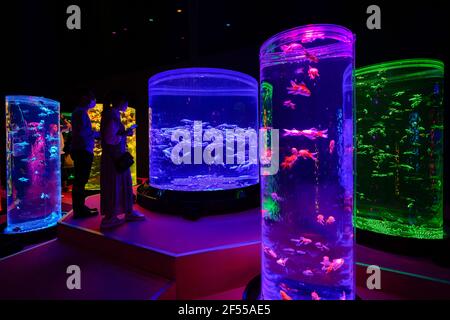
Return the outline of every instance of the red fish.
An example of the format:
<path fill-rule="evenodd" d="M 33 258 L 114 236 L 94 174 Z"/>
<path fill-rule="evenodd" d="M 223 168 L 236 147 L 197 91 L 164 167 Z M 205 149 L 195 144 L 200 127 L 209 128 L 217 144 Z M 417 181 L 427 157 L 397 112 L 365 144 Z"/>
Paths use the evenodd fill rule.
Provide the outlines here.
<path fill-rule="evenodd" d="M 298 158 L 298 152 L 296 148 L 292 148 L 291 151 L 292 155 L 288 156 L 286 156 L 284 160 L 281 164 L 282 169 L 291 169 L 297 160 Z"/>
<path fill-rule="evenodd" d="M 319 77 L 319 73 L 318 69 L 313 67 L 309 66 L 308 73 L 309 78 L 312 80 L 313 80 L 317 77 Z"/>
<path fill-rule="evenodd" d="M 283 52 L 286 53 L 298 50 L 303 49 L 303 46 L 301 44 L 297 43 L 292 43 L 287 45 L 283 45 L 280 47 Z"/>
<path fill-rule="evenodd" d="M 335 146 L 335 140 L 331 140 L 329 144 L 329 153 L 332 154 L 334 150 Z"/>
<path fill-rule="evenodd" d="M 317 301 L 322 299 L 320 297 L 314 290 L 311 294 L 311 296 L 312 300 L 316 300 Z"/>
<path fill-rule="evenodd" d="M 296 106 L 291 100 L 288 100 L 284 101 L 283 105 L 293 110 L 297 109 L 296 108 Z"/>
<path fill-rule="evenodd" d="M 294 129 L 292 130 L 284 129 L 285 132 L 283 136 L 304 136 L 309 139 L 311 140 L 315 140 L 317 138 L 328 138 L 328 137 L 327 133 L 328 129 L 324 130 L 318 130 L 315 128 L 311 128 L 309 129 L 301 130 L 301 131 Z"/>
<path fill-rule="evenodd" d="M 273 258 L 277 259 L 275 258 L 277 258 L 277 254 L 270 248 L 266 246 L 264 248 L 264 252 Z"/>
<path fill-rule="evenodd" d="M 319 58 L 318 60 L 317 56 L 314 55 L 309 53 L 310 52 L 305 51 L 305 56 L 308 60 L 312 62 L 317 63 L 319 62 Z"/>
<path fill-rule="evenodd" d="M 302 157 L 304 159 L 311 159 L 315 161 L 318 161 L 317 157 L 316 157 L 318 153 L 312 153 L 308 150 L 307 149 L 303 149 L 299 151 L 298 152 L 298 156 Z"/>
<path fill-rule="evenodd" d="M 282 300 L 293 300 L 292 297 L 291 297 L 286 293 L 284 291 L 280 290 L 280 293 Z"/>
<path fill-rule="evenodd" d="M 291 87 L 287 87 L 288 93 L 289 94 L 297 95 L 301 95 L 309 97 L 311 94 L 311 92 L 303 82 L 299 84 L 298 84 L 294 81 L 290 81 Z"/>

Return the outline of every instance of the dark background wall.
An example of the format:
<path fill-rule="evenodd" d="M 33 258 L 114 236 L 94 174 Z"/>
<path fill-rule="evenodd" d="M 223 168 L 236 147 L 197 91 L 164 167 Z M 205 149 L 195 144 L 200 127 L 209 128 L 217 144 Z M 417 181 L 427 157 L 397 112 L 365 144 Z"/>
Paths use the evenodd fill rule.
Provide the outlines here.
<path fill-rule="evenodd" d="M 73 95 L 76 88 L 89 86 L 95 91 L 100 101 L 105 93 L 117 88 L 129 93 L 132 106 L 136 107 L 138 119 L 138 175 L 145 178 L 148 173 L 147 153 L 148 149 L 147 116 L 147 81 L 150 76 L 163 70 L 185 66 L 198 66 L 219 67 L 238 70 L 259 78 L 258 50 L 262 43 L 272 35 L 289 28 L 312 23 L 332 23 L 346 26 L 356 34 L 356 67 L 389 60 L 422 57 L 442 59 L 448 66 L 448 46 L 450 23 L 445 1 L 339 1 L 335 0 L 299 1 L 267 0 L 263 1 L 223 0 L 145 1 L 128 0 L 124 1 L 91 0 L 53 1 L 19 0 L 1 4 L 2 22 L 1 33 L 2 63 L 0 94 L 21 94 L 45 96 L 61 101 L 62 111 L 70 111 L 74 108 Z M 66 28 L 66 7 L 72 4 L 80 5 L 82 12 L 82 30 L 72 32 Z M 380 5 L 382 13 L 382 30 L 368 30 L 366 26 L 366 8 L 372 4 Z M 450 139 L 446 139 L 446 154 Z M 448 165 L 445 172 L 448 178 Z"/>

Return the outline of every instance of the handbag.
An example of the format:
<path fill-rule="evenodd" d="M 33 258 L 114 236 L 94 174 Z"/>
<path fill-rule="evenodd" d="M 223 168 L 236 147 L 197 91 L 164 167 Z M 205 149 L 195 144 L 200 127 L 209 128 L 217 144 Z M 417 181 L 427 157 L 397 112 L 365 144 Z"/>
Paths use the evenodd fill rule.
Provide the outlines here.
<path fill-rule="evenodd" d="M 115 166 L 118 172 L 121 173 L 125 171 L 129 168 L 134 164 L 134 159 L 132 155 L 127 151 L 123 153 L 115 160 Z"/>

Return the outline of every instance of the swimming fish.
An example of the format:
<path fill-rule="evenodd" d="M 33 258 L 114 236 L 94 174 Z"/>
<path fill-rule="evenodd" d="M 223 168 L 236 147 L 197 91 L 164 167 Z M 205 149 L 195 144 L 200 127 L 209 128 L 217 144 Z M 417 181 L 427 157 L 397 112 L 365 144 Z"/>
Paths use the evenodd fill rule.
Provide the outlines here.
<path fill-rule="evenodd" d="M 29 143 L 25 141 L 19 143 L 15 143 L 15 146 L 24 147 L 29 145 Z"/>
<path fill-rule="evenodd" d="M 284 291 L 280 290 L 280 295 L 283 301 L 284 300 L 293 300 L 292 297 L 291 297 L 286 293 Z"/>
<path fill-rule="evenodd" d="M 289 258 L 281 258 L 276 261 L 277 263 L 278 264 L 284 267 L 286 266 L 286 262 L 287 262 Z"/>
<path fill-rule="evenodd" d="M 283 45 L 280 47 L 283 52 L 286 53 L 303 49 L 303 46 L 301 44 L 297 43 L 292 43 L 287 45 Z"/>
<path fill-rule="evenodd" d="M 29 179 L 24 177 L 22 177 L 18 179 L 20 182 L 25 182 L 29 181 Z"/>
<path fill-rule="evenodd" d="M 270 248 L 266 246 L 264 248 L 264 252 L 273 258 L 277 258 L 277 254 Z"/>
<path fill-rule="evenodd" d="M 329 267 L 331 263 L 328 256 L 324 256 L 322 260 L 323 261 L 319 263 L 322 265 L 322 270 L 324 271 Z"/>
<path fill-rule="evenodd" d="M 291 153 L 292 151 L 292 155 L 288 156 L 286 156 L 281 164 L 282 169 L 291 169 L 297 160 L 298 158 L 298 152 L 296 148 L 292 148 Z"/>
<path fill-rule="evenodd" d="M 325 245 L 320 242 L 316 242 L 315 245 L 315 247 L 322 251 L 329 251 L 329 248 Z"/>
<path fill-rule="evenodd" d="M 298 239 L 292 239 L 290 240 L 297 243 L 297 245 L 307 245 L 313 242 L 311 241 L 313 240 L 304 237 L 302 236 Z"/>
<path fill-rule="evenodd" d="M 317 63 L 319 62 L 319 58 L 318 60 L 317 56 L 314 55 L 309 53 L 310 52 L 305 51 L 305 56 L 308 60 L 312 62 Z"/>
<path fill-rule="evenodd" d="M 333 260 L 329 265 L 327 269 L 326 267 L 326 273 L 330 273 L 331 271 L 335 271 L 339 269 L 344 263 L 344 259 L 340 258 L 338 259 L 333 259 Z"/>
<path fill-rule="evenodd" d="M 329 153 L 332 154 L 334 150 L 335 146 L 335 140 L 331 140 L 329 144 Z"/>
<path fill-rule="evenodd" d="M 311 92 L 307 87 L 304 82 L 303 82 L 299 84 L 294 81 L 290 81 L 291 87 L 287 87 L 288 93 L 288 94 L 297 95 L 301 95 L 309 97 L 311 94 Z"/>
<path fill-rule="evenodd" d="M 328 129 L 322 130 L 318 130 L 315 128 L 309 128 L 311 129 L 299 130 L 293 129 L 291 130 L 287 129 L 283 129 L 285 133 L 284 134 L 283 136 L 303 136 L 311 140 L 314 140 L 318 138 L 328 138 Z"/>
<path fill-rule="evenodd" d="M 326 221 L 326 224 L 331 224 L 335 222 L 336 221 L 334 217 L 333 216 L 329 216 Z"/>
<path fill-rule="evenodd" d="M 319 214 L 318 216 L 317 214 L 317 222 L 322 225 L 326 224 L 325 223 L 325 219 L 323 215 Z"/>
<path fill-rule="evenodd" d="M 312 301 L 313 300 L 318 301 L 322 299 L 320 297 L 314 290 L 311 294 Z"/>
<path fill-rule="evenodd" d="M 303 273 L 302 271 L 303 275 L 308 276 L 313 276 L 314 274 L 310 269 L 306 269 L 308 270 L 304 270 Z"/>
<path fill-rule="evenodd" d="M 296 106 L 291 100 L 287 100 L 283 102 L 283 104 L 284 106 L 293 110 L 297 109 L 296 108 Z"/>
<path fill-rule="evenodd" d="M 306 160 L 307 159 L 311 159 L 315 161 L 319 161 L 318 160 L 316 156 L 318 154 L 317 152 L 313 153 L 309 152 L 309 150 L 305 149 L 301 149 L 303 150 L 299 150 L 298 153 L 299 156 Z"/>
<path fill-rule="evenodd" d="M 311 80 L 315 80 L 316 77 L 319 77 L 319 73 L 318 69 L 313 67 L 309 66 L 308 73 L 308 75 Z"/>
<path fill-rule="evenodd" d="M 284 200 L 282 197 L 278 196 L 276 192 L 273 192 L 271 195 L 271 196 L 274 201 L 278 201 L 279 202 Z"/>

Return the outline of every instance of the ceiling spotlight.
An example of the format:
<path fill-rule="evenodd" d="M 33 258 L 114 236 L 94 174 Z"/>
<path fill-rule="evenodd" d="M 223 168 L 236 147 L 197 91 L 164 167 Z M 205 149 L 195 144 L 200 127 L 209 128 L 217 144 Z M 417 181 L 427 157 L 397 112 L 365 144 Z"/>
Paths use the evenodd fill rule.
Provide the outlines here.
<path fill-rule="evenodd" d="M 178 13 L 182 13 L 182 9 L 177 9 L 176 12 Z"/>

